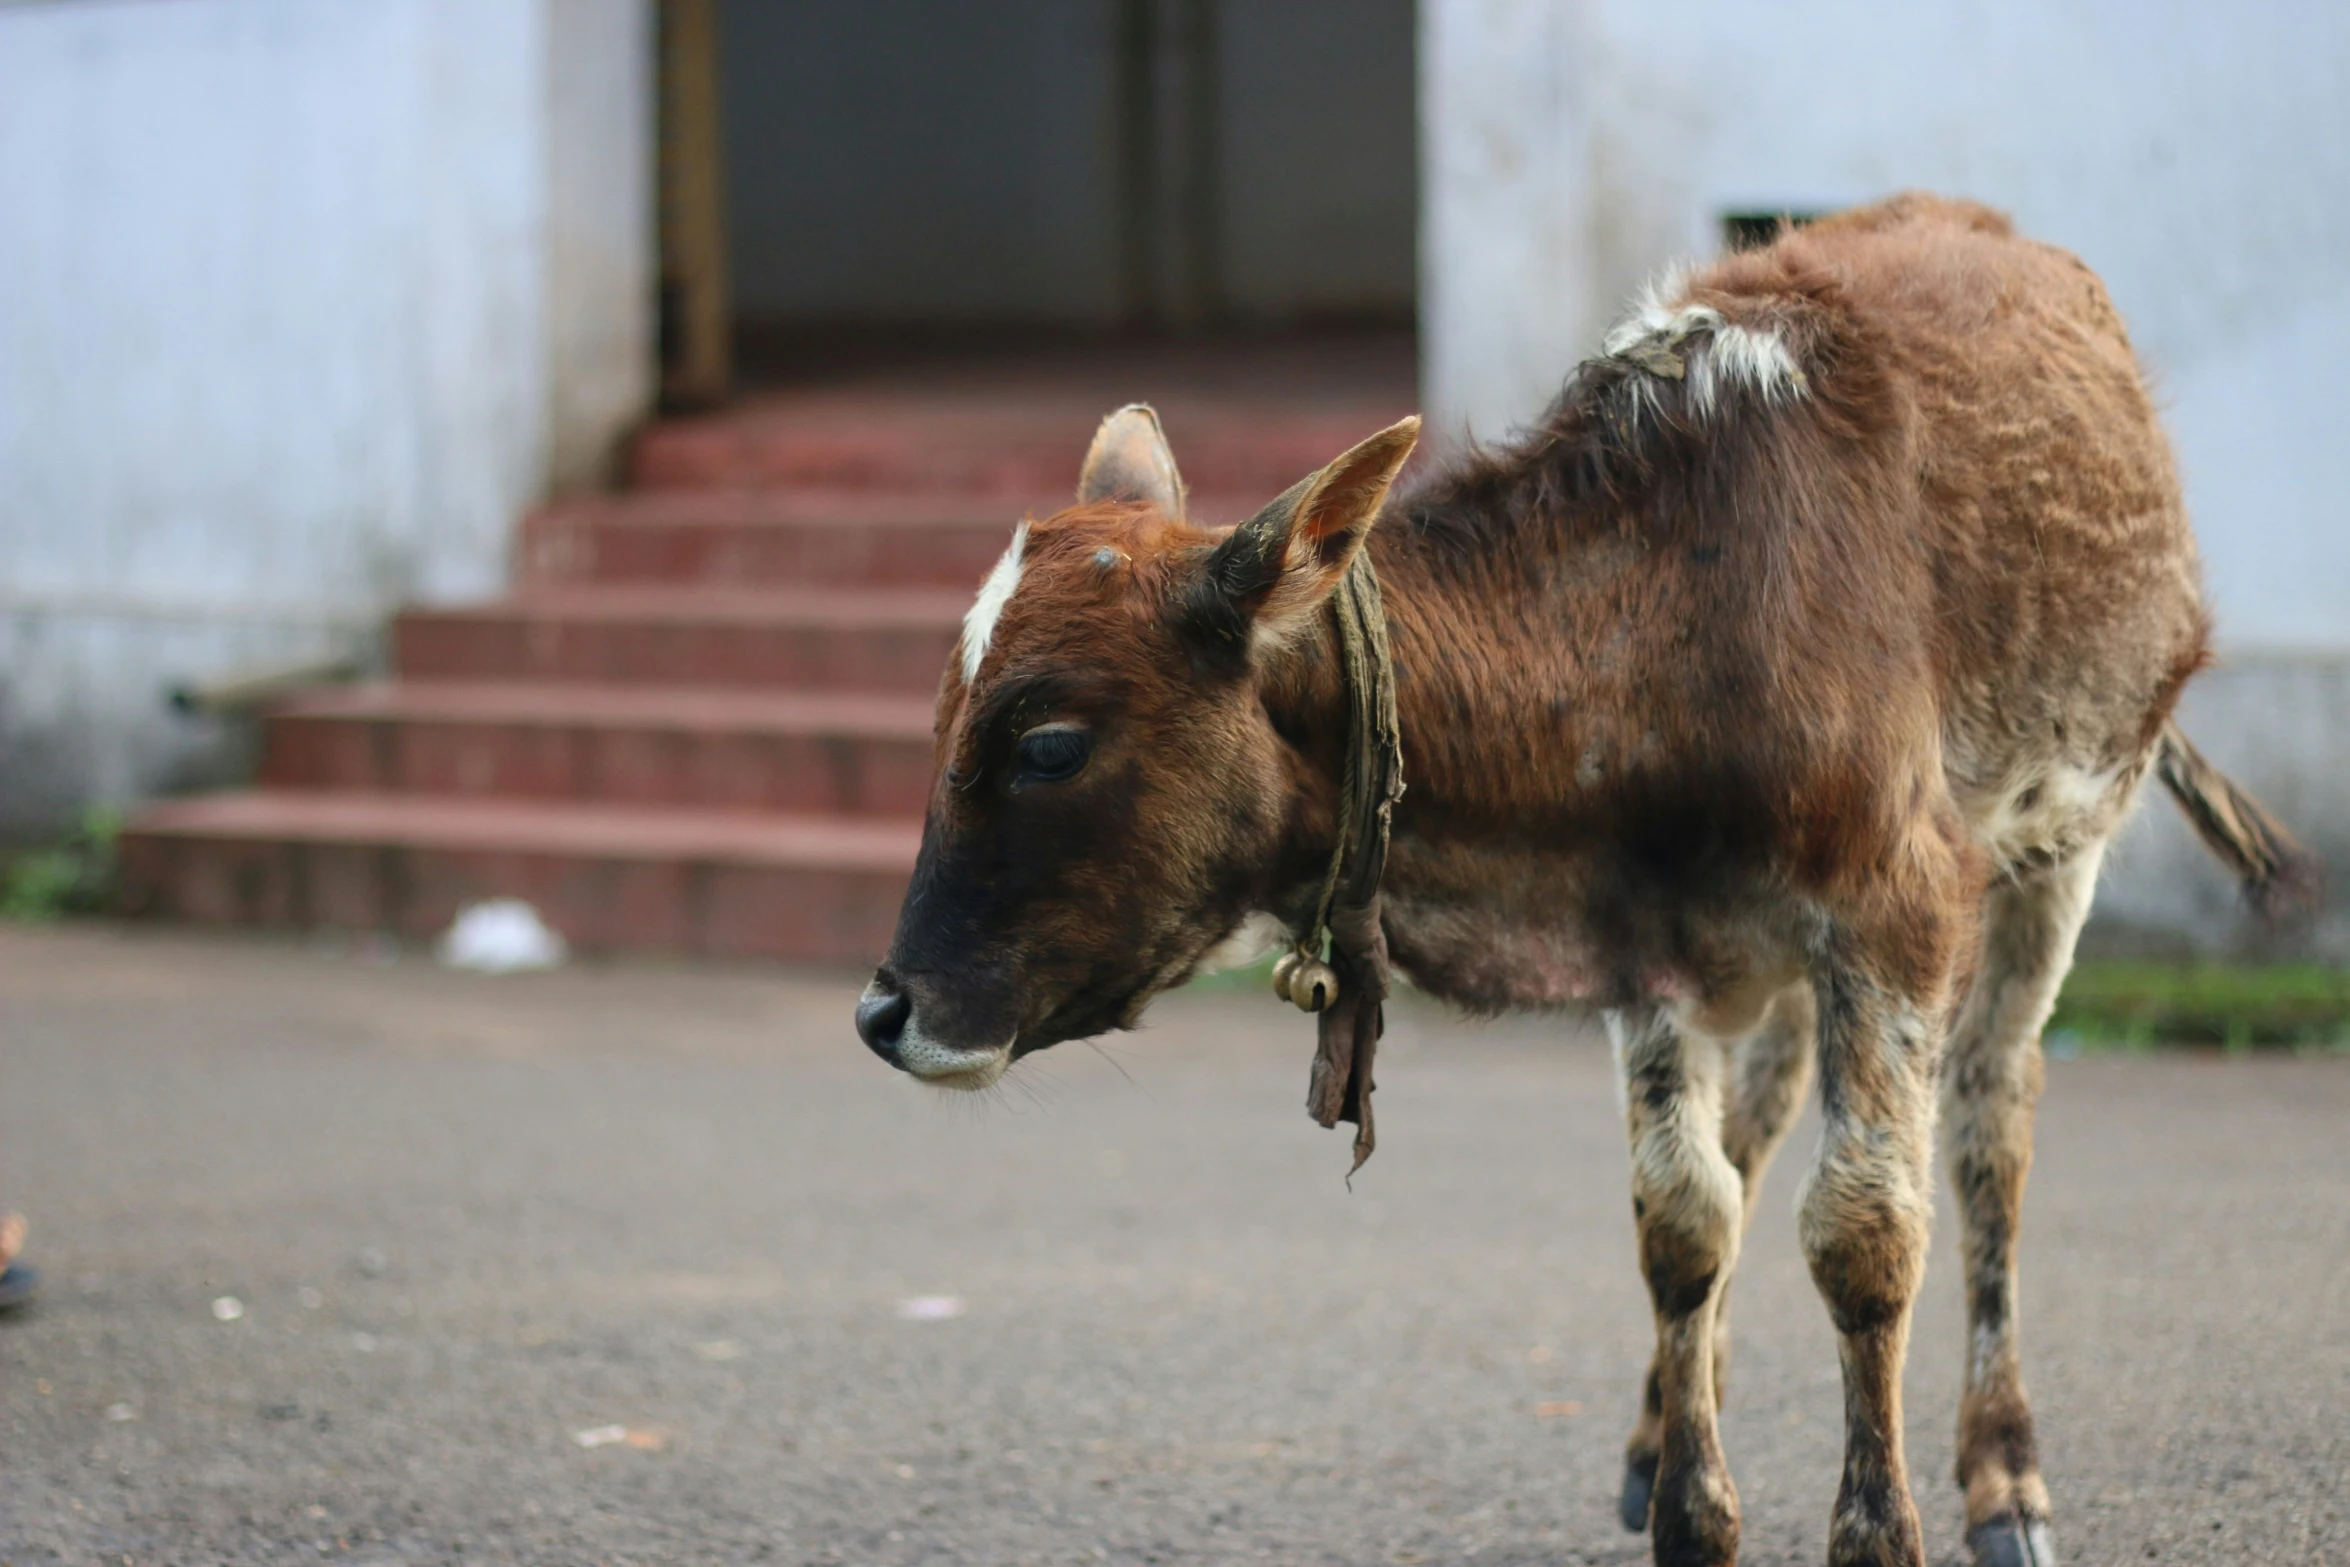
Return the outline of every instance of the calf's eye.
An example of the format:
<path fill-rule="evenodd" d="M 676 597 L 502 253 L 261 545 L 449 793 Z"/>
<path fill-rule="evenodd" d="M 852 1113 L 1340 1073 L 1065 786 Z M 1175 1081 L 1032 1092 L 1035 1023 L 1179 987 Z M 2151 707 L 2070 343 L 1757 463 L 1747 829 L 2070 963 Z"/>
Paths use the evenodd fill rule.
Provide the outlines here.
<path fill-rule="evenodd" d="M 1028 784 L 1063 782 L 1075 776 L 1086 765 L 1092 746 L 1091 736 L 1085 729 L 1067 726 L 1045 726 L 1027 732 L 1019 740 L 1016 749 L 1015 787 Z"/>

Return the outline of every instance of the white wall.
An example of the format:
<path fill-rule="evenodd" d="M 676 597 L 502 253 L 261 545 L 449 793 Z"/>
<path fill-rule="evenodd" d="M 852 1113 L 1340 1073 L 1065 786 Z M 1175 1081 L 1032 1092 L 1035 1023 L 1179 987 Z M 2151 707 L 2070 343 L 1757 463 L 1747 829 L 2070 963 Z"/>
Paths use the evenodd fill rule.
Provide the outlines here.
<path fill-rule="evenodd" d="M 2350 742 L 2350 658 L 2328 653 L 2244 653 L 2197 677 L 2186 690 L 2177 717 L 2198 745 L 2328 860 L 2330 902 L 2310 929 L 2294 932 L 2285 946 L 2292 953 L 2350 965 Z M 2136 817 L 2113 847 L 2100 888 L 2090 942 L 2107 950 L 2166 955 L 2181 951 L 2259 951 L 2279 945 L 2243 912 L 2236 884 L 2201 846 L 2158 783 L 2148 783 Z"/>
<path fill-rule="evenodd" d="M 2350 357 L 2350 7 L 2324 0 L 2209 6 L 2185 0 L 1809 0 L 1767 7 L 1722 0 L 1422 0 L 1427 193 L 1423 231 L 1429 401 L 1440 417 L 1491 434 L 1532 416 L 1642 278 L 1670 258 L 1713 249 L 1724 209 L 1841 205 L 1914 185 L 1974 196 L 2009 209 L 2027 232 L 2074 249 L 2106 278 L 2169 405 L 2226 639 L 2350 647 L 2350 442 L 2339 435 L 2350 403 L 2339 368 Z"/>
<path fill-rule="evenodd" d="M 2166 402 L 2204 552 L 2221 647 L 2246 666 L 2226 715 L 2201 702 L 2215 758 L 2257 773 L 2267 757 L 2309 756 L 2307 725 L 2350 726 L 2350 704 L 2328 709 L 2278 671 L 2350 652 L 2350 390 L 2350 109 L 2350 7 L 2333 0 L 2261 0 L 2222 7 L 2175 0 L 1799 0 L 1768 6 L 1726 0 L 1421 0 L 1424 192 L 1422 279 L 1425 397 L 1440 429 L 1496 435 L 1536 413 L 1644 276 L 1675 257 L 1712 251 L 1724 210 L 1835 207 L 1914 185 L 1973 196 L 2009 209 L 2026 232 L 2072 248 L 2105 277 Z M 2303 805 L 2303 826 L 2350 856 L 2350 780 L 2278 776 Z M 2170 907 L 2148 886 L 2141 910 Z"/>
<path fill-rule="evenodd" d="M 194 740 L 161 717 L 161 685 L 242 661 L 304 653 L 374 625 L 398 601 L 486 595 L 502 585 L 511 526 L 556 477 L 583 478 L 646 402 L 651 371 L 650 17 L 648 0 L 66 0 L 0 7 L 0 825 L 30 822 L 82 793 L 123 798 L 170 776 Z"/>

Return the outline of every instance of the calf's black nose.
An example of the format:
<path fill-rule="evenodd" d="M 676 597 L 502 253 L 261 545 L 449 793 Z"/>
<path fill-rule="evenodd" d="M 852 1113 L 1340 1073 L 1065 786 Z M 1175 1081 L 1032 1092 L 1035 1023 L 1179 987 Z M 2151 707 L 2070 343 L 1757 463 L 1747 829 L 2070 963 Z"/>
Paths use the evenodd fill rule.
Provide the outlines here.
<path fill-rule="evenodd" d="M 899 1043 L 912 1010 L 912 1003 L 907 995 L 876 980 L 861 997 L 856 1010 L 856 1025 L 859 1035 L 874 1053 L 893 1066 L 904 1067 L 898 1056 Z"/>

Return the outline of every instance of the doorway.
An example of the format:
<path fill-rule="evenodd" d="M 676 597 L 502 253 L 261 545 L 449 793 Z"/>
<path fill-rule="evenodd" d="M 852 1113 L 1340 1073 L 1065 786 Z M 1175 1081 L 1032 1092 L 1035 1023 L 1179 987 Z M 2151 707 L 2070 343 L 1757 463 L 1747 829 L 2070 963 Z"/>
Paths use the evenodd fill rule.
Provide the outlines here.
<path fill-rule="evenodd" d="M 779 6 L 757 0 L 665 0 L 664 215 L 704 224 L 702 287 L 673 277 L 665 296 L 666 365 L 700 364 L 708 397 L 708 345 L 696 362 L 686 336 L 723 331 L 734 381 L 753 388 L 880 360 L 1176 353 L 1185 362 L 1321 342 L 1411 371 L 1418 205 L 1412 0 L 1027 0 L 977 7 L 923 0 L 865 0 L 857 5 Z M 719 215 L 693 212 L 693 157 Z"/>

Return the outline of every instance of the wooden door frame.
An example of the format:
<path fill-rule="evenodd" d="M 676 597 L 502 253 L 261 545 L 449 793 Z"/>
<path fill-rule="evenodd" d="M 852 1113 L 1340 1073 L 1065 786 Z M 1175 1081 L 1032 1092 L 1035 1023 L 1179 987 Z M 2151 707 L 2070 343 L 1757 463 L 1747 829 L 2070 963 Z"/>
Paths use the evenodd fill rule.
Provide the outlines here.
<path fill-rule="evenodd" d="M 658 0 L 657 198 L 659 258 L 659 340 L 661 401 L 666 408 L 709 407 L 726 399 L 732 372 L 731 316 L 718 58 L 718 0 Z"/>

